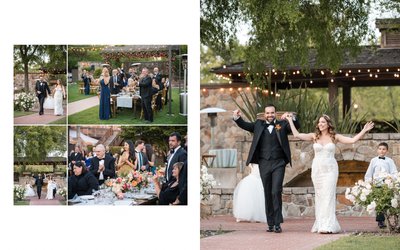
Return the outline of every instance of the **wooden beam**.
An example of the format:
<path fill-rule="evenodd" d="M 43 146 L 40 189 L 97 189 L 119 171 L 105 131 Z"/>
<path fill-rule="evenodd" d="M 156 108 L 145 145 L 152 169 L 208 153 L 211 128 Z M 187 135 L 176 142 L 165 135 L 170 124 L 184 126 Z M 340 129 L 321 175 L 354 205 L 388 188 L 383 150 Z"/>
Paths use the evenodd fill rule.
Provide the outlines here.
<path fill-rule="evenodd" d="M 338 90 L 338 83 L 336 82 L 332 82 L 328 84 L 329 102 L 330 106 L 333 107 L 333 119 L 335 122 L 336 125 L 338 122 L 338 105 L 334 105 L 337 104 Z"/>
<path fill-rule="evenodd" d="M 343 118 L 344 118 L 346 114 L 349 110 L 351 106 L 351 86 L 347 85 L 345 85 L 342 87 L 343 91 L 343 108 L 342 112 Z"/>

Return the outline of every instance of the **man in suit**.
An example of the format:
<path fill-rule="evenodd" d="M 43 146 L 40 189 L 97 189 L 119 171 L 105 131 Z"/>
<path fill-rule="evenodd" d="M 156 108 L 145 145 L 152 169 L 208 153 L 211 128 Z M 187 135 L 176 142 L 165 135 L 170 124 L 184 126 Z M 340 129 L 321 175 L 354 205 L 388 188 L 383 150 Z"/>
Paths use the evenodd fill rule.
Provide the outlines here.
<path fill-rule="evenodd" d="M 145 123 L 152 123 L 153 121 L 153 114 L 151 106 L 152 96 L 152 80 L 150 76 L 149 75 L 149 71 L 146 67 L 142 69 L 141 78 L 138 85 L 139 85 L 140 89 L 141 103 L 144 115 Z"/>
<path fill-rule="evenodd" d="M 137 160 L 137 171 L 149 171 L 149 161 L 146 155 L 146 154 L 143 153 L 143 149 L 145 148 L 145 142 L 142 140 L 137 140 L 135 143 L 135 152 Z"/>
<path fill-rule="evenodd" d="M 111 94 L 117 94 L 120 92 L 124 85 L 123 81 L 123 77 L 119 74 L 117 69 L 113 69 L 112 71 L 112 75 L 110 79 L 110 86 Z"/>
<path fill-rule="evenodd" d="M 289 162 L 291 165 L 291 156 L 288 138 L 288 133 L 291 132 L 289 123 L 285 120 L 288 113 L 284 113 L 279 121 L 276 118 L 276 109 L 274 105 L 270 104 L 265 107 L 264 120 L 259 119 L 255 122 L 245 122 L 241 117 L 240 109 L 233 111 L 233 119 L 239 127 L 254 134 L 250 150 L 246 164 L 252 163 L 259 164 L 260 176 L 264 187 L 266 214 L 268 226 L 267 232 L 273 232 L 280 233 L 282 230 L 280 224 L 283 223 L 282 210 L 282 185 L 285 171 L 285 167 Z M 295 119 L 295 127 L 299 127 L 299 122 Z"/>
<path fill-rule="evenodd" d="M 170 153 L 167 160 L 167 166 L 165 171 L 165 175 L 167 182 L 168 183 L 174 181 L 175 178 L 172 176 L 172 172 L 173 166 L 176 162 L 185 162 L 187 159 L 187 153 L 181 146 L 181 136 L 178 132 L 174 132 L 170 134 L 169 139 L 169 143 Z"/>
<path fill-rule="evenodd" d="M 39 174 L 38 176 L 33 176 L 35 180 L 35 184 L 37 188 L 37 191 L 38 199 L 41 199 L 41 194 L 42 188 L 44 181 L 44 179 L 40 173 Z"/>
<path fill-rule="evenodd" d="M 158 68 L 159 67 L 155 67 L 153 70 L 154 75 L 153 78 L 158 86 L 158 89 L 159 95 L 157 96 L 156 103 L 157 110 L 161 111 L 162 109 L 162 93 L 161 95 L 163 88 L 164 90 L 164 84 L 162 82 L 162 78 Z"/>
<path fill-rule="evenodd" d="M 47 96 L 47 94 L 51 95 L 51 92 L 48 85 L 46 81 L 45 82 L 42 75 L 40 75 L 39 80 L 36 81 L 35 92 L 36 90 L 37 98 L 38 96 L 40 106 L 39 115 L 43 115 L 44 111 L 43 110 L 43 106 L 45 99 Z"/>
<path fill-rule="evenodd" d="M 97 179 L 99 183 L 99 185 L 101 185 L 109 178 L 114 178 L 115 176 L 115 158 L 114 158 L 109 155 L 105 153 L 105 149 L 104 145 L 100 144 L 95 147 L 96 158 L 94 156 L 91 160 L 91 164 L 90 171 Z"/>
<path fill-rule="evenodd" d="M 89 95 L 90 93 L 90 86 L 91 80 L 90 76 L 87 71 L 87 70 L 84 69 L 81 77 L 84 83 L 84 91 L 85 95 Z"/>

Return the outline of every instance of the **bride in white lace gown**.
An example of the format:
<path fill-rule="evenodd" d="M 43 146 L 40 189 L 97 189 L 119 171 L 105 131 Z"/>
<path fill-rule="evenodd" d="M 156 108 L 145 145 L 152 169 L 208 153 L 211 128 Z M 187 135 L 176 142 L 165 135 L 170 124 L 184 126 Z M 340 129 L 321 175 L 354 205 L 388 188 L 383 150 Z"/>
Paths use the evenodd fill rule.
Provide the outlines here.
<path fill-rule="evenodd" d="M 58 78 L 57 83 L 57 84 L 54 90 L 54 115 L 63 115 L 63 100 L 65 97 L 65 90 L 63 85 L 62 85 L 60 80 Z"/>
<path fill-rule="evenodd" d="M 341 229 L 336 216 L 336 187 L 338 176 L 338 165 L 335 158 L 336 142 L 351 144 L 359 140 L 366 133 L 373 128 L 374 124 L 371 122 L 366 123 L 362 131 L 352 138 L 341 135 L 336 133 L 330 117 L 326 115 L 319 117 L 315 133 L 302 134 L 298 132 L 293 123 L 291 115 L 287 117 L 294 136 L 302 140 L 314 141 L 313 147 L 315 154 L 311 169 L 312 173 L 311 175 L 315 193 L 315 214 L 316 220 L 310 232 L 327 233 L 338 233 Z"/>
<path fill-rule="evenodd" d="M 233 200 L 233 214 L 237 221 L 249 221 L 266 222 L 266 220 L 264 190 L 260 176 L 258 164 L 250 164 L 251 173 L 241 180 L 236 187 L 234 191 Z"/>

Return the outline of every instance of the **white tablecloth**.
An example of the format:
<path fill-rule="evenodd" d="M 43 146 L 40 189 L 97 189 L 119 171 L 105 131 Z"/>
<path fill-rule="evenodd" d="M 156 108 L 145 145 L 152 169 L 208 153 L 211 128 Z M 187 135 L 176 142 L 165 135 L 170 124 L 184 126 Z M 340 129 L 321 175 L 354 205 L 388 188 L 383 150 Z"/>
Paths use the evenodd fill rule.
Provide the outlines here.
<path fill-rule="evenodd" d="M 133 108 L 132 107 L 132 98 L 134 97 L 126 96 L 118 96 L 117 99 L 117 107 Z"/>
<path fill-rule="evenodd" d="M 209 154 L 212 155 L 216 155 L 215 159 L 214 160 L 212 168 L 213 167 L 236 167 L 237 165 L 237 149 L 216 149 L 212 150 L 209 150 Z"/>

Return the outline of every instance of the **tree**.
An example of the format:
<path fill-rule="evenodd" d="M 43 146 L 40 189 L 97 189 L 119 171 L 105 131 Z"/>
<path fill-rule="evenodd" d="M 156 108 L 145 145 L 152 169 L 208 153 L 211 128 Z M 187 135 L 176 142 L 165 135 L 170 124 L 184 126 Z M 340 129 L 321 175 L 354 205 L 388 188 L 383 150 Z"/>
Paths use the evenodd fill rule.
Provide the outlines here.
<path fill-rule="evenodd" d="M 354 1 L 340 0 L 336 1 L 322 0 L 300 0 L 292 1 L 270 0 L 201 0 L 201 43 L 211 48 L 223 58 L 229 55 L 232 43 L 235 39 L 239 23 L 245 23 L 249 25 L 249 37 L 245 68 L 250 68 L 249 72 L 262 74 L 268 72 L 265 66 L 267 62 L 271 63 L 273 68 L 283 70 L 291 64 L 308 70 L 311 66 L 309 60 L 311 53 L 316 53 L 316 66 L 323 66 L 334 71 L 338 69 L 343 59 L 348 51 L 354 57 L 359 50 L 359 45 L 370 32 L 368 26 L 368 16 L 370 12 L 371 3 L 380 2 L 390 2 L 399 7 L 398 1 L 383 1 L 374 0 Z"/>
<path fill-rule="evenodd" d="M 52 126 L 15 126 L 14 129 L 14 158 L 19 157 L 24 157 L 25 160 L 34 162 L 43 160 L 51 153 L 57 154 L 60 156 L 64 155 L 67 149 L 66 142 L 66 130 L 64 127 Z"/>
<path fill-rule="evenodd" d="M 14 48 L 14 67 L 15 69 L 19 67 L 19 65 L 23 65 L 24 77 L 24 90 L 25 92 L 29 92 L 29 79 L 28 75 L 29 71 L 29 66 L 34 63 L 42 60 L 41 56 L 44 52 L 45 50 L 43 45 L 15 45 Z"/>
<path fill-rule="evenodd" d="M 43 69 L 44 69 L 48 72 L 54 74 L 66 74 L 67 46 L 65 45 L 50 45 L 45 47 L 45 53 L 47 57 L 48 55 L 48 60 L 47 62 L 43 64 Z"/>
<path fill-rule="evenodd" d="M 173 132 L 179 132 L 182 137 L 182 144 L 183 142 L 183 138 L 187 133 L 187 126 L 156 126 L 136 127 L 129 126 L 125 127 L 124 126 L 120 136 L 125 139 L 129 139 L 133 141 L 140 139 L 145 141 L 145 143 L 155 144 L 164 151 L 168 151 L 168 141 L 169 135 Z"/>

